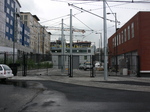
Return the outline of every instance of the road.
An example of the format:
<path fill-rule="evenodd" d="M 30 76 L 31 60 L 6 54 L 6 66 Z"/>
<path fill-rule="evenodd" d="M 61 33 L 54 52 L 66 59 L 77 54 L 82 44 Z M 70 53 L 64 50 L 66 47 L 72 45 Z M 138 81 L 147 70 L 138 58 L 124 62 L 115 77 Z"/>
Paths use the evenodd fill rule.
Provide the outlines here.
<path fill-rule="evenodd" d="M 5 82 L 6 83 L 1 82 L 0 87 L 1 90 L 0 95 L 0 112 L 150 112 L 150 97 L 149 92 L 144 92 L 132 91 L 124 90 L 112 89 L 104 88 L 90 87 L 78 85 L 64 83 L 52 81 L 40 80 L 29 80 L 31 81 L 23 80 L 24 81 L 18 80 L 12 80 Z"/>

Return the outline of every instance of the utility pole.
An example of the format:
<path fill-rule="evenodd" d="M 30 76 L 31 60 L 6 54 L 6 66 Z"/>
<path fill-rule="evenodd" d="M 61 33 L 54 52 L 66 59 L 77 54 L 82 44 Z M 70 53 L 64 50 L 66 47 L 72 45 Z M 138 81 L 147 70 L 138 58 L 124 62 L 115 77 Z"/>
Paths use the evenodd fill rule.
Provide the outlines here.
<path fill-rule="evenodd" d="M 106 0 L 103 0 L 103 10 L 104 24 L 104 80 L 107 80 L 108 71 L 107 58 L 108 54 L 107 56 L 107 29 L 106 18 L 107 20 L 106 15 Z"/>
<path fill-rule="evenodd" d="M 61 36 L 61 47 L 62 45 L 61 52 L 62 53 L 61 60 L 61 72 L 63 75 L 64 71 L 64 67 L 65 69 L 64 62 L 64 51 L 65 53 L 64 44 L 64 29 L 63 24 L 63 20 L 62 18 L 62 23 Z"/>
<path fill-rule="evenodd" d="M 73 58 L 72 53 L 72 32 L 73 34 L 72 25 L 72 9 L 70 9 L 70 71 L 69 76 L 72 77 L 73 75 L 73 65 L 72 67 L 73 63 L 72 65 Z"/>

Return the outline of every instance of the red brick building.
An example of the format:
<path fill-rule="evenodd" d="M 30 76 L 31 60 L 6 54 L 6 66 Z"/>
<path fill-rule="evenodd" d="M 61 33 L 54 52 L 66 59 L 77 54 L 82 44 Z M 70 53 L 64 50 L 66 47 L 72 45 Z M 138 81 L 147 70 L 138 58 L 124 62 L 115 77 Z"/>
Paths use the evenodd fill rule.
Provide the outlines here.
<path fill-rule="evenodd" d="M 139 73 L 137 72 L 146 73 L 150 73 L 150 12 L 139 12 L 133 17 L 125 24 L 120 28 L 118 29 L 116 33 L 111 36 L 108 40 L 109 58 L 109 65 L 112 66 L 117 66 L 118 69 L 125 68 L 133 72 Z"/>

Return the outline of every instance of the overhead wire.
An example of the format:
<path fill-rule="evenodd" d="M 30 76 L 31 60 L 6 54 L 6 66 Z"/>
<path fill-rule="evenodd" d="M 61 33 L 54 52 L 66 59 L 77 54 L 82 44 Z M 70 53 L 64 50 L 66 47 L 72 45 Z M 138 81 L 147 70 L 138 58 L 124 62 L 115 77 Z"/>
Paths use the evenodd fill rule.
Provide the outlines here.
<path fill-rule="evenodd" d="M 92 31 L 95 31 L 93 29 L 88 26 L 76 17 L 74 15 L 73 17 L 75 18 L 88 28 Z"/>

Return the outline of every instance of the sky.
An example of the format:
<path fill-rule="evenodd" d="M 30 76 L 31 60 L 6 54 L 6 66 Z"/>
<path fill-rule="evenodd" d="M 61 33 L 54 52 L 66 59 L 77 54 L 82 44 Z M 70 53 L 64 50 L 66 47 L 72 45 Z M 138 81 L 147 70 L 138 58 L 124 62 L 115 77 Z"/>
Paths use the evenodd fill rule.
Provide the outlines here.
<path fill-rule="evenodd" d="M 79 32 L 73 32 L 73 40 L 76 41 L 90 41 L 98 47 L 100 44 L 99 39 L 101 38 L 103 39 L 103 19 L 100 17 L 103 17 L 103 2 L 101 1 L 81 1 L 61 0 L 19 0 L 19 1 L 21 5 L 21 12 L 31 12 L 32 15 L 37 15 L 40 20 L 39 23 L 41 23 L 41 25 L 48 26 L 47 30 L 52 33 L 51 37 L 51 41 L 53 41 L 60 38 L 61 31 L 59 30 L 52 30 L 54 26 L 55 27 L 59 27 L 60 30 L 61 28 L 61 23 L 63 18 L 64 28 L 69 28 L 70 24 L 70 19 L 69 15 L 70 13 L 70 9 L 72 9 L 73 19 L 72 17 L 72 22 L 73 28 L 77 29 L 81 29 L 85 30 L 85 33 Z M 140 3 L 134 2 L 136 3 L 128 2 L 111 2 L 107 1 L 106 8 L 106 12 L 109 13 L 116 13 L 117 20 L 121 23 L 116 24 L 119 29 L 122 26 L 134 16 L 137 12 L 142 11 L 150 11 L 150 3 Z M 107 38 L 108 38 L 113 34 L 115 33 L 115 22 L 112 22 L 116 19 L 115 18 L 113 14 L 109 14 L 106 18 L 113 21 L 107 21 Z M 66 41 L 69 41 L 69 31 L 64 31 Z M 68 3 L 71 4 L 79 8 L 75 8 L 73 7 L 68 5 Z M 125 0 L 127 1 L 131 1 L 133 0 Z M 117 0 L 120 1 L 124 1 L 122 0 Z M 133 1 L 138 1 L 139 0 L 135 0 Z M 145 1 L 149 1 L 147 0 L 142 0 Z M 82 8 L 83 10 L 80 9 Z"/>

